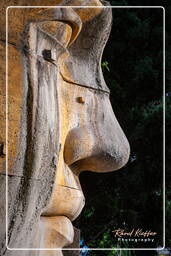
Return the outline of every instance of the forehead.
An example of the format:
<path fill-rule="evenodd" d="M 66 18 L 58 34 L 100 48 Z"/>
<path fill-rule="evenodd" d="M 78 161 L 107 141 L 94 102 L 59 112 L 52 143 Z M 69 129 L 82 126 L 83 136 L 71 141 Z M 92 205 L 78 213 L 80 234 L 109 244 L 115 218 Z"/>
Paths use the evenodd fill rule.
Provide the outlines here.
<path fill-rule="evenodd" d="M 0 5 L 0 17 L 1 25 L 0 32 L 1 36 L 5 41 L 6 33 L 6 9 L 8 14 L 9 24 L 11 18 L 11 34 L 13 29 L 16 32 L 11 35 L 11 39 L 16 36 L 18 37 L 17 33 L 21 32 L 26 23 L 30 22 L 29 19 L 30 14 L 32 13 L 32 18 L 36 18 L 36 17 L 41 10 L 42 9 L 38 7 L 45 6 L 58 8 L 61 6 L 67 6 L 65 7 L 74 6 L 83 6 L 90 5 L 95 7 L 102 6 L 101 2 L 98 0 L 83 0 L 85 1 L 79 0 L 33 0 L 28 1 L 26 0 L 1 0 Z M 93 12 L 92 13 L 92 9 L 75 8 L 75 10 L 80 16 L 82 20 L 82 21 L 91 19 L 92 18 L 98 14 L 100 9 L 96 8 L 97 9 L 93 8 Z M 26 6 L 25 7 L 33 6 L 37 7 L 34 11 L 29 8 L 20 8 L 22 7 Z M 14 9 L 10 8 L 11 6 L 15 7 Z M 10 16 L 9 14 L 10 11 Z"/>

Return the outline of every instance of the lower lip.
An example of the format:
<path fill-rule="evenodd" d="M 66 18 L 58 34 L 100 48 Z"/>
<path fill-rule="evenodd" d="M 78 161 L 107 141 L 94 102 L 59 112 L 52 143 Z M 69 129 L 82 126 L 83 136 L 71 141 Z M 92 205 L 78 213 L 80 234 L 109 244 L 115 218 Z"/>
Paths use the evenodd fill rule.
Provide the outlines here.
<path fill-rule="evenodd" d="M 74 231 L 73 226 L 70 220 L 65 216 L 41 216 L 40 220 L 39 229 L 39 240 L 40 242 L 39 247 L 42 248 L 62 248 L 72 243 L 74 238 Z"/>

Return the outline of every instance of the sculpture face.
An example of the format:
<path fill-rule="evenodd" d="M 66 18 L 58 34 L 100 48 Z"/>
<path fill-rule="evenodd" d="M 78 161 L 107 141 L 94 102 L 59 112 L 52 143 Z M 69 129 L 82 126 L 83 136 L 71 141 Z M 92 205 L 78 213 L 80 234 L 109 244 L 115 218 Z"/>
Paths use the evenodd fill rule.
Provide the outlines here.
<path fill-rule="evenodd" d="M 109 99 L 109 91 L 104 81 L 100 66 L 100 62 L 103 49 L 109 34 L 111 22 L 111 10 L 102 8 L 93 10 L 80 8 L 66 8 L 50 9 L 30 9 L 25 12 L 21 10 L 25 15 L 25 22 L 19 29 L 25 32 L 22 36 L 22 49 L 23 47 L 22 57 L 24 65 L 19 66 L 20 72 L 12 72 L 13 60 L 9 57 L 9 94 L 10 104 L 9 129 L 10 134 L 9 139 L 9 159 L 10 189 L 15 191 L 9 208 L 9 228 L 10 238 L 9 243 L 10 247 L 41 248 L 60 248 L 72 243 L 74 233 L 71 222 L 79 215 L 84 205 L 84 196 L 79 181 L 79 175 L 81 171 L 109 172 L 119 169 L 127 162 L 129 155 L 129 144 L 114 115 Z M 9 38 L 19 45 L 19 40 L 14 32 L 13 23 L 9 23 Z M 16 52 L 16 65 L 21 62 L 21 56 L 16 47 L 9 45 L 9 53 Z M 15 98 L 16 88 L 14 81 L 19 81 L 18 93 Z M 92 0 L 92 5 L 102 5 L 99 1 Z M 17 136 L 11 132 L 14 126 Z M 46 255 L 54 255 L 52 250 Z M 15 105 L 18 111 L 12 112 Z M 15 215 L 15 222 L 12 220 Z M 82 3 L 76 1 L 78 5 Z M 13 8 L 12 12 L 17 12 Z"/>
<path fill-rule="evenodd" d="M 81 171 L 88 170 L 99 172 L 113 171 L 121 167 L 127 160 L 129 147 L 125 147 L 126 140 L 114 116 L 109 100 L 109 95 L 106 93 L 85 88 L 62 81 L 61 96 L 61 121 L 62 125 L 61 140 L 61 150 L 59 154 L 59 161 L 57 167 L 57 174 L 55 180 L 54 190 L 49 203 L 43 211 L 42 215 L 48 217 L 47 221 L 50 222 L 50 216 L 64 216 L 73 221 L 80 213 L 84 205 L 84 198 L 79 181 L 79 175 Z M 70 225 L 65 217 L 66 226 Z M 42 220 L 46 222 L 46 217 Z M 70 227 L 67 232 L 71 232 Z M 48 236 L 48 231 L 46 236 Z"/>

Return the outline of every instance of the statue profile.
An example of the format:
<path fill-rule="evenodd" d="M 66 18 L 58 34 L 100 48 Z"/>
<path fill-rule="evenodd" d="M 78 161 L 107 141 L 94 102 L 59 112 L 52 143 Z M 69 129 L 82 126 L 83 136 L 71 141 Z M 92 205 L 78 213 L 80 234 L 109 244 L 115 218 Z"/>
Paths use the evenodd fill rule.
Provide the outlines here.
<path fill-rule="evenodd" d="M 61 250 L 57 251 L 51 249 L 66 247 L 73 242 L 74 236 L 72 221 L 76 219 L 84 206 L 84 197 L 79 180 L 79 175 L 82 171 L 107 172 L 117 170 L 126 164 L 129 156 L 129 144 L 113 112 L 109 98 L 109 89 L 105 83 L 101 69 L 101 61 L 102 53 L 110 32 L 112 17 L 111 9 L 103 7 L 108 2 L 97 0 L 92 0 L 87 2 L 95 8 L 85 8 L 87 1 L 76 0 L 66 1 L 56 1 L 56 6 L 33 8 L 8 8 L 8 128 L 8 139 L 8 201 L 7 213 L 8 225 L 8 246 L 12 250 L 6 250 L 5 241 L 5 209 L 1 213 L 2 220 L 0 236 L 1 244 L 1 254 L 10 256 L 17 255 L 11 248 L 28 248 L 28 250 L 18 252 L 21 256 L 34 255 L 38 256 L 49 255 L 63 255 Z M 5 166 L 5 150 L 0 160 L 1 168 L 0 183 L 3 192 L 6 183 Z M 3 150 L 5 146 L 5 136 L 4 127 L 2 127 L 1 136 Z M 52 5 L 51 1 L 42 0 L 39 5 Z M 47 251 L 32 250 L 30 255 L 29 248 L 50 249 Z M 0 205 L 4 209 L 6 197 L 2 197 Z M 3 104 L 5 95 L 2 89 L 1 97 Z M 24 0 L 19 4 L 23 6 L 29 4 Z M 30 6 L 34 5 L 34 1 L 30 1 Z"/>

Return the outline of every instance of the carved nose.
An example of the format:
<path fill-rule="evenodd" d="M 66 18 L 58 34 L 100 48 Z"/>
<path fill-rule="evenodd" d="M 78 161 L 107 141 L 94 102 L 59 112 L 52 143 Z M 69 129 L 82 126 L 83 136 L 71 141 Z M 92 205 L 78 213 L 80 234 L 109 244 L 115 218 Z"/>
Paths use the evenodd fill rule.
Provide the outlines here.
<path fill-rule="evenodd" d="M 85 125 L 81 127 L 73 128 L 68 134 L 66 138 L 64 150 L 64 159 L 66 163 L 71 169 L 77 173 L 86 170 L 98 172 L 108 172 L 116 170 L 124 166 L 127 162 L 129 157 L 130 149 L 128 141 L 121 128 L 110 106 L 107 111 L 99 114 L 97 120 L 92 121 Z"/>

